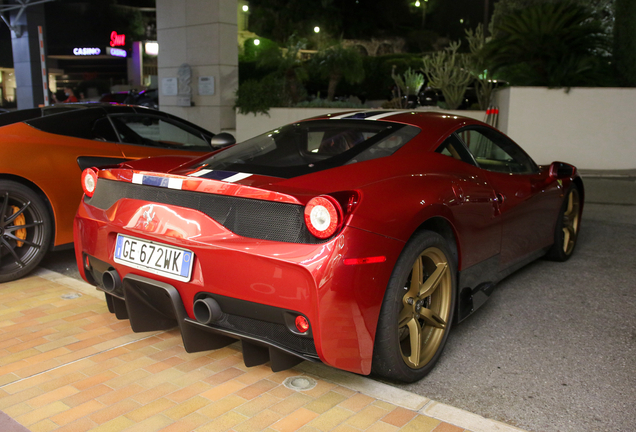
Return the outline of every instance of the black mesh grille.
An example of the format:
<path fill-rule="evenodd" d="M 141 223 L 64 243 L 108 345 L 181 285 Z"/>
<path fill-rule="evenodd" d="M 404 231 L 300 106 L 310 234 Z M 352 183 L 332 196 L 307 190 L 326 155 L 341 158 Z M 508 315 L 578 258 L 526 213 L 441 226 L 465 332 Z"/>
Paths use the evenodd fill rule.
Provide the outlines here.
<path fill-rule="evenodd" d="M 311 235 L 304 222 L 304 207 L 299 205 L 187 191 L 163 188 L 102 179 L 98 179 L 97 187 L 92 198 L 85 198 L 86 204 L 105 210 L 109 208 L 121 198 L 128 198 L 188 208 L 200 211 L 224 226 L 229 230 L 241 236 L 259 239 L 295 243 L 317 244 L 328 240 L 321 240 Z"/>
<path fill-rule="evenodd" d="M 210 326 L 234 331 L 238 333 L 242 333 L 250 336 L 254 336 L 261 340 L 265 341 L 302 353 L 317 356 L 314 339 L 297 336 L 290 332 L 283 324 L 273 323 L 235 315 L 227 315 L 222 321 L 216 322 Z"/>

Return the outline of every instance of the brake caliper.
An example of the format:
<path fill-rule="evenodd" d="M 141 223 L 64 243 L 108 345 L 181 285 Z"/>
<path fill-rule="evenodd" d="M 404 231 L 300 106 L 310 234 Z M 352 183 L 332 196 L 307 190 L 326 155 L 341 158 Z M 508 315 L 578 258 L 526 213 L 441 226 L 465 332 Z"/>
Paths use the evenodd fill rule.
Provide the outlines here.
<path fill-rule="evenodd" d="M 24 214 L 19 214 L 13 222 L 13 226 L 22 226 L 26 224 L 26 219 Z M 27 232 L 26 228 L 20 228 L 14 232 L 14 236 L 22 240 L 25 240 L 27 236 Z M 13 212 L 12 214 L 19 212 L 19 208 L 15 206 L 10 206 Z M 21 247 L 24 243 L 21 241 L 16 241 L 16 246 Z"/>

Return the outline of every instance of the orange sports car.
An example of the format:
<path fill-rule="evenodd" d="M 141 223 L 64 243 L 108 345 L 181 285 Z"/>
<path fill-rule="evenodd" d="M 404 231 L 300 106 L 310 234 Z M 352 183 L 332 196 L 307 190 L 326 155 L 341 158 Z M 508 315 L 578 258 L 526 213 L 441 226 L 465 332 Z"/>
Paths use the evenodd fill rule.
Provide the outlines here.
<path fill-rule="evenodd" d="M 73 246 L 73 219 L 83 192 L 79 179 L 83 170 L 88 167 L 118 164 L 130 160 L 163 155 L 183 155 L 185 162 L 196 156 L 233 143 L 233 137 L 228 134 L 214 134 L 182 119 L 166 113 L 137 106 L 100 104 L 74 104 L 24 110 L 0 115 L 0 282 L 10 281 L 21 277 L 34 269 L 49 250 Z"/>

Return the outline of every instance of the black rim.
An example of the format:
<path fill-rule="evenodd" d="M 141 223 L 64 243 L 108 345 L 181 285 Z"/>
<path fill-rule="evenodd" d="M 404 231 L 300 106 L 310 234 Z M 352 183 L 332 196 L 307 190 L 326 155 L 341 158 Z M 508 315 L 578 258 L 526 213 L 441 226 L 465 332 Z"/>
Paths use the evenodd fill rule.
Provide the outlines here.
<path fill-rule="evenodd" d="M 0 193 L 0 275 L 7 275 L 21 270 L 27 267 L 38 257 L 45 239 L 44 218 L 38 208 L 28 199 L 18 194 L 5 191 Z"/>

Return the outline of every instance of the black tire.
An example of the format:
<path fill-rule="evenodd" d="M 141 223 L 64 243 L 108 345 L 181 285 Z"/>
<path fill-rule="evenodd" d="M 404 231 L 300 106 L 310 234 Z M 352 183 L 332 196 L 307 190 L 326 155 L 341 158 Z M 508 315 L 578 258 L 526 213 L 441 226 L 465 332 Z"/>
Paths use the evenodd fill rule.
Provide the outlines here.
<path fill-rule="evenodd" d="M 555 261 L 563 262 L 570 258 L 575 248 L 580 228 L 581 208 L 581 203 L 580 192 L 576 186 L 572 185 L 567 191 L 556 223 L 554 237 L 554 242 L 551 248 L 546 254 L 546 258 Z"/>
<path fill-rule="evenodd" d="M 372 368 L 373 373 L 388 379 L 406 382 L 418 381 L 431 371 L 441 355 L 450 331 L 454 313 L 456 298 L 456 264 L 445 239 L 436 233 L 428 231 L 420 231 L 408 242 L 398 260 L 394 269 L 386 291 L 381 309 L 375 341 Z M 413 274 L 420 283 L 414 283 Z"/>
<path fill-rule="evenodd" d="M 6 180 L 0 180 L 0 283 L 15 280 L 31 272 L 40 262 L 48 250 L 51 240 L 52 224 L 47 207 L 41 198 L 31 189 L 19 183 Z"/>

